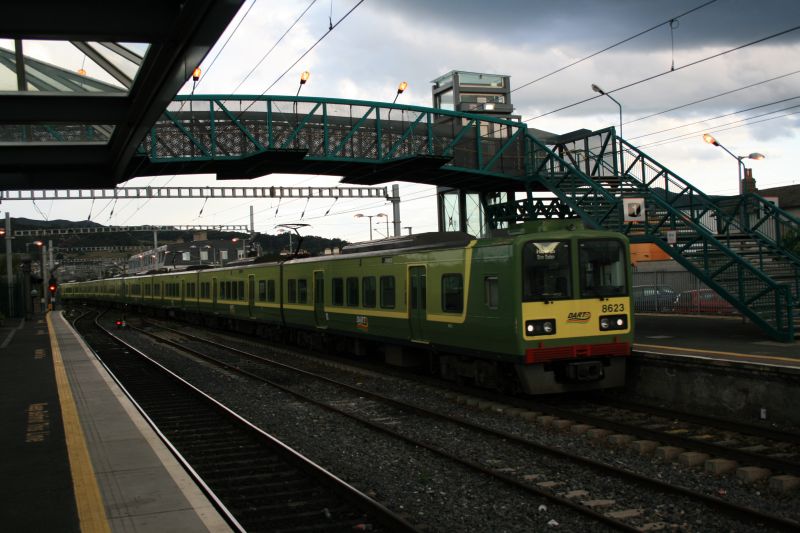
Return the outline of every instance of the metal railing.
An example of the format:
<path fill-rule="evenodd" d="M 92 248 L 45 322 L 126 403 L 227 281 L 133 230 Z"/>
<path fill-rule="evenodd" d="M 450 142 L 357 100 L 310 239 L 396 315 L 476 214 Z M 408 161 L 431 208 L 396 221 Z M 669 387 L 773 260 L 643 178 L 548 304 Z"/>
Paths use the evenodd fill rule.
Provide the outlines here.
<path fill-rule="evenodd" d="M 583 217 L 592 219 L 594 225 L 621 231 L 629 235 L 633 242 L 655 242 L 687 269 L 691 271 L 758 325 L 780 340 L 793 340 L 793 296 L 788 287 L 777 282 L 735 252 L 723 241 L 730 238 L 730 229 L 736 223 L 704 194 L 661 165 L 615 136 L 612 129 L 557 145 L 538 158 L 546 163 L 539 166 L 539 179 L 552 191 Z M 649 207 L 643 224 L 624 223 L 621 215 L 622 199 L 627 196 L 645 196 Z M 710 212 L 715 213 L 725 233 L 721 239 L 702 223 Z M 677 232 L 676 246 L 667 245 L 665 232 L 669 230 Z M 758 253 L 763 262 L 764 252 L 762 243 L 757 243 Z M 607 189 L 605 194 L 599 193 L 598 188 Z"/>
<path fill-rule="evenodd" d="M 342 163 L 372 165 L 424 157 L 440 158 L 444 169 L 455 170 L 463 169 L 473 173 L 524 178 L 525 140 L 526 126 L 522 123 L 486 116 L 436 109 L 387 103 L 311 97 L 193 95 L 177 97 L 168 107 L 139 147 L 139 154 L 147 157 L 151 163 L 175 163 L 238 160 L 260 154 L 296 153 L 298 157 L 292 162 L 296 173 L 306 166 L 318 173 L 341 173 Z"/>

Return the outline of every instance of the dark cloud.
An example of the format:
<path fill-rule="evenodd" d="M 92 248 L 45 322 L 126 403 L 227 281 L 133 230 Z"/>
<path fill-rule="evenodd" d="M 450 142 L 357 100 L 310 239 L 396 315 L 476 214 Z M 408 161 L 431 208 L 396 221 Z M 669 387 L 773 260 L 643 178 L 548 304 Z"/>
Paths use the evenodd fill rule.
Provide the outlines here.
<path fill-rule="evenodd" d="M 457 2 L 422 0 L 371 0 L 369 10 L 399 15 L 412 25 L 446 26 L 449 31 L 462 31 L 465 39 L 489 38 L 497 42 L 515 42 L 548 46 L 561 46 L 579 49 L 601 48 L 668 20 L 704 4 L 706 0 L 573 0 L 569 2 L 510 0 L 488 3 L 484 0 L 461 0 Z M 800 24 L 800 0 L 719 0 L 681 18 L 673 32 L 676 48 L 736 45 Z M 633 42 L 627 46 L 667 49 L 672 46 L 669 28 L 664 26 Z M 782 39 L 800 40 L 800 30 Z M 431 41 L 435 44 L 436 35 L 432 32 Z"/>

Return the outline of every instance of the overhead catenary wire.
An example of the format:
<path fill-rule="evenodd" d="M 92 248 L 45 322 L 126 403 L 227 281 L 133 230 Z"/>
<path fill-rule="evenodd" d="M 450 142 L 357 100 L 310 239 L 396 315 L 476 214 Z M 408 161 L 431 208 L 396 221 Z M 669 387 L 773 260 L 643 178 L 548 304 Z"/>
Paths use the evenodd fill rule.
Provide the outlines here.
<path fill-rule="evenodd" d="M 523 122 L 528 122 L 534 120 L 562 111 L 615 92 L 618 92 L 681 70 L 692 67 L 705 62 L 725 55 L 781 36 L 800 29 L 800 26 L 796 26 L 781 31 L 755 40 L 694 61 L 678 67 L 673 70 L 669 70 L 656 74 L 647 77 L 610 90 L 606 90 L 603 95 L 592 96 L 579 101 L 523 120 Z"/>
<path fill-rule="evenodd" d="M 312 0 L 310 3 L 294 21 L 289 27 L 281 36 L 267 51 L 237 85 L 231 93 L 235 93 L 245 82 L 259 67 L 263 62 L 282 41 L 317 1 L 318 0 Z"/>
<path fill-rule="evenodd" d="M 348 11 L 303 53 L 286 69 L 265 89 L 261 92 L 259 96 L 263 96 L 271 89 L 305 57 L 336 28 L 358 8 L 366 0 L 360 0 Z M 236 121 L 255 104 L 255 100 L 240 111 L 236 117 Z"/>
<path fill-rule="evenodd" d="M 222 46 L 217 52 L 210 63 L 205 69 L 200 78 L 194 85 L 193 89 L 200 85 L 204 80 L 207 74 L 212 68 L 216 61 L 220 56 L 238 30 L 241 25 L 250 13 L 258 0 L 253 0 L 242 17 L 239 20 L 233 30 L 228 36 Z"/>
<path fill-rule="evenodd" d="M 668 109 L 630 120 L 624 122 L 625 125 L 633 123 L 671 112 L 677 110 L 686 108 L 696 104 L 706 102 L 720 97 L 725 96 L 748 89 L 800 73 L 800 70 L 796 70 L 791 72 L 767 79 L 737 88 L 719 93 L 711 96 L 673 107 Z"/>
<path fill-rule="evenodd" d="M 512 93 L 552 76 L 576 65 L 637 38 L 663 26 L 701 9 L 717 1 L 718 0 L 710 0 L 696 7 L 651 27 L 586 56 L 570 63 L 538 78 L 523 84 L 511 91 Z M 674 59 L 673 61 L 673 71 L 674 69 Z"/>
<path fill-rule="evenodd" d="M 774 101 L 768 103 L 739 110 L 687 123 L 676 126 L 655 131 L 631 137 L 626 137 L 627 140 L 637 139 L 671 131 L 714 120 L 762 108 L 786 102 L 800 98 L 800 95 L 792 97 Z"/>
<path fill-rule="evenodd" d="M 701 130 L 695 132 L 653 142 L 647 144 L 639 145 L 638 148 L 651 147 L 659 146 L 693 138 L 702 133 L 713 133 L 730 130 L 761 123 L 798 114 L 800 111 L 792 112 L 756 121 L 750 122 L 751 118 L 763 117 L 773 113 L 768 113 L 718 126 Z M 746 122 L 745 124 L 733 125 L 741 122 Z M 790 106 L 793 108 L 798 106 Z M 725 126 L 730 126 L 732 127 L 723 127 Z"/>

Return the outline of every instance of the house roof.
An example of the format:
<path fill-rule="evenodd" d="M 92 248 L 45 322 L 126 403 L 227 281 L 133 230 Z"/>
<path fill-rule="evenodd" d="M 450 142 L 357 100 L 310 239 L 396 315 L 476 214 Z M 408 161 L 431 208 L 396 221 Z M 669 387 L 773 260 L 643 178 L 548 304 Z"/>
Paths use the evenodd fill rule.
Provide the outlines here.
<path fill-rule="evenodd" d="M 767 197 L 777 197 L 779 206 L 784 209 L 798 207 L 800 207 L 800 184 L 792 185 L 762 189 L 758 189 L 757 192 L 760 196 Z"/>

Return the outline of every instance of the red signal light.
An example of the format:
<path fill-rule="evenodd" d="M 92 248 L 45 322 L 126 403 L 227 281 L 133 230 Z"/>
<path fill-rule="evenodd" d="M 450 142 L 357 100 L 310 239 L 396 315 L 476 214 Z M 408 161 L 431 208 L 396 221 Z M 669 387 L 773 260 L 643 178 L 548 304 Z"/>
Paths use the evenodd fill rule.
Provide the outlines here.
<path fill-rule="evenodd" d="M 48 291 L 49 291 L 51 295 L 56 293 L 57 289 L 57 285 L 55 284 L 50 284 L 48 287 Z"/>

